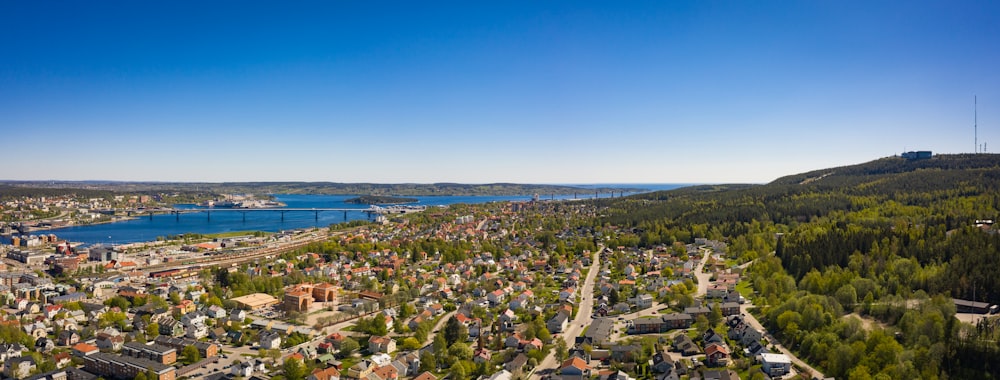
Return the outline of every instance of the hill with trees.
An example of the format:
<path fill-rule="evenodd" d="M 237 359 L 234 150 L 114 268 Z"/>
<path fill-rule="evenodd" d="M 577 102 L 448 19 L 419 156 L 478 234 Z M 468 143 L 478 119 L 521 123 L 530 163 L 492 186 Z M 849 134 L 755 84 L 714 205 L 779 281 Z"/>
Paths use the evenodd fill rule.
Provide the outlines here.
<path fill-rule="evenodd" d="M 699 237 L 727 241 L 731 258 L 740 262 L 753 261 L 747 273 L 757 294 L 755 303 L 771 331 L 805 358 L 837 378 L 970 378 L 994 378 L 1000 370 L 999 322 L 995 318 L 976 326 L 958 323 L 951 297 L 1000 304 L 1000 235 L 989 221 L 996 220 L 1000 209 L 1000 155 L 941 155 L 919 161 L 890 157 L 862 164 L 786 176 L 765 185 L 722 185 L 698 186 L 597 202 L 603 215 L 597 223 L 619 227 L 623 232 L 611 244 L 646 247 L 677 242 L 689 243 Z"/>

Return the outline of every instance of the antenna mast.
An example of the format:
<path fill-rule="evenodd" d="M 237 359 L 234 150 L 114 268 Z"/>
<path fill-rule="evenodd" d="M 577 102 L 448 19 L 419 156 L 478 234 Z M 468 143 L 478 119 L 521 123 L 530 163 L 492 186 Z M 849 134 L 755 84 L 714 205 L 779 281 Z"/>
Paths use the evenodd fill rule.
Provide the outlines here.
<path fill-rule="evenodd" d="M 977 113 L 977 96 L 974 95 L 974 133 L 975 153 L 978 153 L 979 148 L 978 143 L 978 136 Z"/>

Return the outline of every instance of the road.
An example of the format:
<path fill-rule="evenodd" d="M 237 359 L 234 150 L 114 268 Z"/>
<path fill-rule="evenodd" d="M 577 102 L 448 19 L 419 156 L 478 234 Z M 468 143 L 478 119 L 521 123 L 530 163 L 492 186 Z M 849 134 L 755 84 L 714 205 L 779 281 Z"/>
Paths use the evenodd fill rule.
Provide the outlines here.
<path fill-rule="evenodd" d="M 599 261 L 599 253 L 604 247 L 600 247 L 594 252 L 589 272 L 580 291 L 581 301 L 576 316 L 572 321 L 569 326 L 557 339 L 562 339 L 567 343 L 567 347 L 573 347 L 575 342 L 575 338 L 581 334 L 585 325 L 589 325 L 592 318 L 594 301 L 593 292 L 594 284 L 597 274 L 600 270 Z M 545 370 L 557 370 L 560 364 L 553 353 L 549 353 L 541 363 L 536 368 L 531 378 L 537 380 L 541 379 L 542 373 L 549 372 Z"/>
<path fill-rule="evenodd" d="M 698 282 L 697 287 L 698 285 L 697 291 L 694 298 L 702 297 L 706 295 L 712 273 L 704 273 L 704 267 L 711 255 L 711 250 L 703 249 L 703 257 L 695 268 L 694 270 L 694 274 Z"/>
<path fill-rule="evenodd" d="M 432 330 L 428 333 L 427 338 L 422 344 L 422 346 L 426 346 L 432 343 L 434 339 L 436 334 L 440 331 L 446 322 L 458 312 L 456 311 L 452 311 L 445 314 L 441 317 Z"/>

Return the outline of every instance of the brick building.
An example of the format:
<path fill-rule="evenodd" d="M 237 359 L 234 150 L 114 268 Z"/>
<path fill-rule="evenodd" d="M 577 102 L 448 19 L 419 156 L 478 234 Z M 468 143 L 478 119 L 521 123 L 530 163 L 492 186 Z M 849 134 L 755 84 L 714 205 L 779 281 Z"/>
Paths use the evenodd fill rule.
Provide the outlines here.
<path fill-rule="evenodd" d="M 85 367 L 87 371 L 107 377 L 124 378 L 130 379 L 136 377 L 137 373 L 150 371 L 156 375 L 156 380 L 174 380 L 176 375 L 176 371 L 174 367 L 162 364 L 158 362 L 146 359 L 103 353 L 96 353 L 84 357 Z"/>
<path fill-rule="evenodd" d="M 123 345 L 122 354 L 130 357 L 143 358 L 151 360 L 167 365 L 175 363 L 177 359 L 177 351 L 175 348 L 155 343 L 149 344 L 144 344 L 137 342 L 128 342 Z"/>

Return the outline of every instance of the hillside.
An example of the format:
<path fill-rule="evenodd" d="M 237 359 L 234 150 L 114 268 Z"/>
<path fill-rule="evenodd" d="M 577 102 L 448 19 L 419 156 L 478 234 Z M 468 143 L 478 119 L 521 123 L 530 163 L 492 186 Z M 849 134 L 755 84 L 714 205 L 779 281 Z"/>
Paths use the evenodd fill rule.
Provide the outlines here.
<path fill-rule="evenodd" d="M 957 323 L 951 297 L 1000 304 L 1000 228 L 976 221 L 997 219 L 1000 213 L 1000 155 L 944 155 L 925 160 L 911 161 L 893 157 L 856 165 L 814 171 L 783 177 L 765 185 L 723 185 L 699 186 L 597 202 L 604 209 L 600 222 L 620 227 L 624 233 L 610 244 L 650 247 L 660 244 L 688 243 L 699 237 L 728 241 L 730 258 L 738 262 L 753 261 L 747 275 L 758 296 L 754 301 L 767 325 L 790 347 L 826 373 L 841 378 L 883 375 L 892 378 L 990 378 L 1000 371 L 1000 321 L 974 327 Z M 886 327 L 864 332 L 842 316 L 852 313 L 875 319 Z"/>

